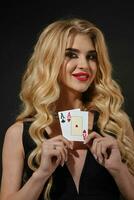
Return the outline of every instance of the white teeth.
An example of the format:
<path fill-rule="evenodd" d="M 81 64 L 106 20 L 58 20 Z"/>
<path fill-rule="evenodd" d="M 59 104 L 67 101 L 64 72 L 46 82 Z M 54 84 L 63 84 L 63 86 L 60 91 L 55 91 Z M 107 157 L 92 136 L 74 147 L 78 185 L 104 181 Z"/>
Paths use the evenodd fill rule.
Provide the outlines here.
<path fill-rule="evenodd" d="M 88 76 L 82 75 L 78 77 L 85 78 Z"/>

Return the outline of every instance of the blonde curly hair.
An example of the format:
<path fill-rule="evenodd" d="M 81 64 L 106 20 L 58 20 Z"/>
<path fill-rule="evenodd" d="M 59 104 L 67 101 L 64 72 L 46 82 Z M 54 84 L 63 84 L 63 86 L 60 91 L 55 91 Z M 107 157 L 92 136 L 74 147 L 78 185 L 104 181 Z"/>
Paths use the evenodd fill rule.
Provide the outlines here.
<path fill-rule="evenodd" d="M 22 88 L 20 93 L 20 97 L 23 103 L 21 112 L 17 118 L 17 120 L 23 120 L 26 118 L 30 117 L 34 118 L 29 130 L 31 137 L 37 145 L 28 158 L 28 164 L 31 169 L 35 171 L 40 162 L 41 154 L 41 145 L 44 140 L 44 132 L 46 127 L 53 123 L 53 118 L 52 113 L 55 108 L 54 106 L 60 95 L 60 87 L 58 81 L 59 72 L 65 56 L 65 50 L 70 37 L 71 38 L 70 43 L 76 34 L 85 34 L 90 37 L 95 47 L 97 54 L 97 61 L 98 67 L 96 77 L 89 89 L 83 94 L 83 101 L 86 101 L 86 106 L 90 109 L 94 109 L 99 112 L 98 127 L 103 135 L 111 133 L 116 137 L 119 144 L 119 147 L 121 152 L 122 160 L 127 163 L 129 169 L 134 175 L 134 147 L 126 129 L 126 124 L 129 124 L 129 119 L 122 108 L 124 101 L 119 85 L 112 78 L 112 69 L 106 44 L 103 34 L 96 26 L 87 20 L 74 18 L 75 19 L 63 19 L 52 23 L 43 30 L 35 46 L 34 51 L 30 59 L 22 80 Z M 49 179 L 45 192 L 45 198 L 49 200 L 49 195 L 52 182 L 52 178 Z M 37 162 L 34 166 L 33 158 Z"/>

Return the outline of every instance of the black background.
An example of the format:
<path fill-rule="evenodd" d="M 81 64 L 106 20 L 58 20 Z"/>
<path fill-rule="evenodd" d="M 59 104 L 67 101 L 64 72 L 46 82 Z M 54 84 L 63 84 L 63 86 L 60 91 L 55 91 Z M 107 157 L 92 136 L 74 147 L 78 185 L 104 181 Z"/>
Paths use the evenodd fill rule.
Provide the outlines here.
<path fill-rule="evenodd" d="M 13 1 L 0 6 L 0 51 L 0 102 L 1 107 L 0 114 L 0 161 L 1 159 L 1 153 L 4 136 L 7 128 L 13 123 L 18 111 L 19 101 L 18 93 L 19 94 L 21 78 L 27 62 L 32 52 L 34 44 L 35 44 L 39 35 L 45 26 L 55 20 L 64 17 L 80 17 L 88 19 L 97 25 L 104 33 L 107 43 L 112 64 L 114 68 L 113 73 L 115 79 L 121 86 L 125 99 L 125 109 L 133 122 L 134 118 L 133 106 L 134 98 L 134 90 L 133 86 L 134 74 L 134 52 L 133 48 L 134 44 L 134 5 L 128 1 L 103 1 L 99 0 L 89 1 L 59 1 L 38 1 L 33 2 L 24 2 L 13 3 Z"/>

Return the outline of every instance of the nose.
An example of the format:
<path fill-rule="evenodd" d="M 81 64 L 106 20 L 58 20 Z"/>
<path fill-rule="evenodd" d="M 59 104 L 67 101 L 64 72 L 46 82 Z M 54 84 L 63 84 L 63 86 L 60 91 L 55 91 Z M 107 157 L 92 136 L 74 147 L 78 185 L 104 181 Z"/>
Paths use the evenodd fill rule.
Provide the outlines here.
<path fill-rule="evenodd" d="M 86 60 L 85 56 L 81 57 L 81 59 L 79 61 L 78 65 L 79 69 L 88 69 L 89 65 L 89 63 L 87 59 Z"/>

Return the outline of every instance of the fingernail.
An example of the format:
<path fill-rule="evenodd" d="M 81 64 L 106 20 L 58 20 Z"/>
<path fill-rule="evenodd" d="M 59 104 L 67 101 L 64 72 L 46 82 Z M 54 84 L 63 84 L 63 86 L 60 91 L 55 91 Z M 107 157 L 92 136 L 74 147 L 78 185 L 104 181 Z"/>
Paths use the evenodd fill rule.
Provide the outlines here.
<path fill-rule="evenodd" d="M 64 166 L 64 162 L 60 165 L 63 167 Z"/>
<path fill-rule="evenodd" d="M 85 140 L 84 139 L 83 144 L 86 144 L 88 142 Z"/>
<path fill-rule="evenodd" d="M 97 160 L 97 157 L 94 153 L 93 155 L 96 160 Z"/>
<path fill-rule="evenodd" d="M 100 158 L 99 157 L 99 162 L 102 163 L 102 159 Z"/>

